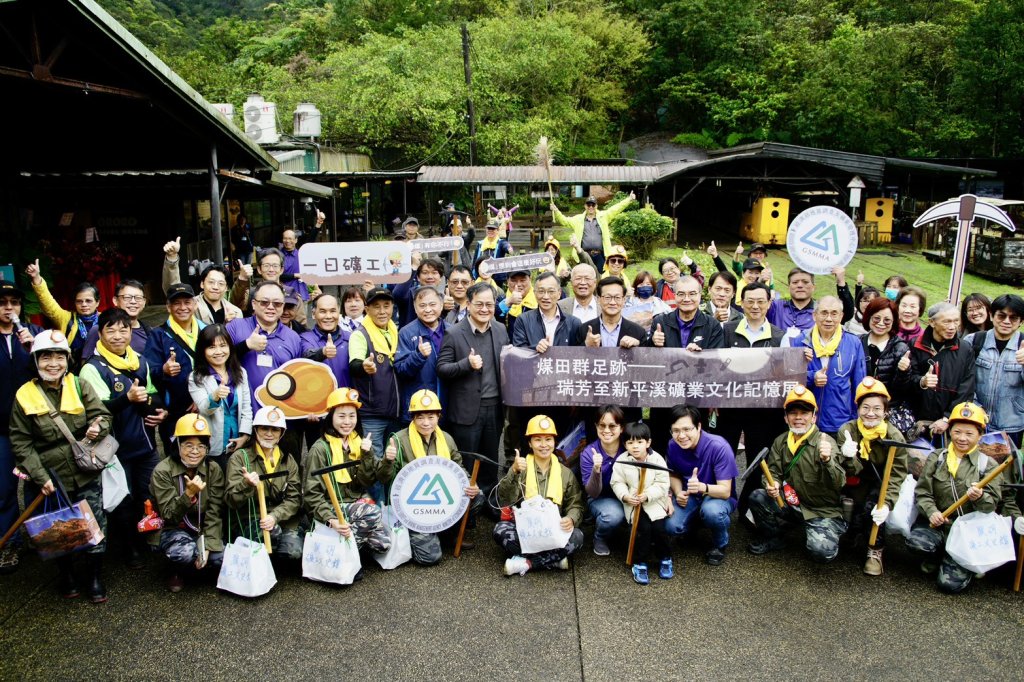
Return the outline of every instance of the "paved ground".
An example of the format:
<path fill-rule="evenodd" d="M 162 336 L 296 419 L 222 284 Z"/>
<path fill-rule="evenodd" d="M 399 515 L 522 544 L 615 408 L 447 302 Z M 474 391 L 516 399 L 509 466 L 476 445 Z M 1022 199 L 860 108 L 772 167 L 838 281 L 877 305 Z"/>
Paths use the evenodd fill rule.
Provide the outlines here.
<path fill-rule="evenodd" d="M 755 558 L 744 551 L 746 531 L 737 531 L 726 564 L 715 569 L 702 563 L 706 534 L 676 552 L 678 577 L 643 587 L 633 584 L 624 565 L 624 549 L 599 559 L 585 546 L 570 571 L 505 578 L 500 574 L 501 556 L 482 525 L 475 531 L 478 547 L 430 569 L 407 565 L 389 573 L 371 567 L 364 580 L 351 587 L 334 588 L 301 579 L 297 568 L 278 570 L 279 585 L 265 598 L 250 601 L 217 591 L 210 584 L 194 584 L 176 596 L 166 592 L 158 563 L 134 573 L 112 560 L 108 580 L 111 600 L 97 607 L 81 599 L 64 601 L 53 592 L 55 568 L 30 556 L 16 574 L 0 578 L 0 679 L 304 679 L 358 671 L 370 679 L 537 679 L 554 680 L 693 679 L 959 679 L 1019 679 L 1023 659 L 1019 637 L 1024 628 L 1023 595 L 1009 591 L 1009 574 L 991 575 L 956 598 L 940 594 L 900 546 L 888 550 L 886 575 L 872 579 L 860 574 L 861 557 L 848 553 L 832 566 L 817 566 L 802 558 L 799 538 L 793 537 L 790 552 Z"/>

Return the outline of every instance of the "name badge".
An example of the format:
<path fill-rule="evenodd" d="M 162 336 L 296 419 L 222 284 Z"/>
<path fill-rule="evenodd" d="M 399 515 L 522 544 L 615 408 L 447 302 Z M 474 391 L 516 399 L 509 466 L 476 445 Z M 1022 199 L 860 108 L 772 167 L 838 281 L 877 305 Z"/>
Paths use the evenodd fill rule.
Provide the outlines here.
<path fill-rule="evenodd" d="M 270 354 L 262 353 L 257 356 L 257 366 L 262 367 L 272 368 L 274 365 L 273 358 Z"/>

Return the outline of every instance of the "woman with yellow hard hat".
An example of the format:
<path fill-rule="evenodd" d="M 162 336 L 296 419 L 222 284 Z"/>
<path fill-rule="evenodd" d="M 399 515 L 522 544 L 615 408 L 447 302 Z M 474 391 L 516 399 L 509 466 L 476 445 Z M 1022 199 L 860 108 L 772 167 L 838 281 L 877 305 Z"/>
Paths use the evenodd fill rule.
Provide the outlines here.
<path fill-rule="evenodd" d="M 332 528 L 346 538 L 355 537 L 358 548 L 368 547 L 374 552 L 386 552 L 391 546 L 391 536 L 384 523 L 381 508 L 368 491 L 373 484 L 390 480 L 391 463 L 386 459 L 378 459 L 374 453 L 372 438 L 366 432 L 360 435 L 357 410 L 362 406 L 357 390 L 349 388 L 338 388 L 329 395 L 323 436 L 312 445 L 307 454 L 304 505 L 314 519 Z M 320 469 L 357 460 L 358 465 L 330 473 L 330 482 L 340 503 L 344 518 L 338 519 L 322 477 L 311 474 Z"/>
<path fill-rule="evenodd" d="M 553 262 L 545 268 L 557 276 L 563 287 L 568 283 L 571 275 L 568 264 L 561 254 L 561 242 L 553 236 L 544 243 L 544 251 L 553 257 Z"/>
<path fill-rule="evenodd" d="M 449 459 L 464 467 L 462 457 L 453 438 L 437 426 L 442 413 L 440 400 L 435 393 L 422 388 L 411 396 L 409 408 L 413 420 L 408 427 L 397 432 L 388 439 L 384 461 L 388 470 L 382 479 L 385 483 L 389 483 L 405 464 L 422 457 L 435 456 Z M 439 562 L 442 556 L 440 535 L 451 536 L 457 527 L 433 534 L 409 531 L 413 562 L 422 565 L 433 565 Z M 463 490 L 470 500 L 471 520 L 483 500 L 478 486 L 470 485 Z M 471 541 L 463 540 L 462 549 L 471 549 L 474 545 Z"/>
<path fill-rule="evenodd" d="M 870 531 L 872 525 L 880 526 L 875 545 L 867 547 L 867 559 L 862 571 L 869 575 L 881 575 L 883 571 L 882 555 L 885 535 L 883 525 L 898 500 L 900 487 L 908 473 L 908 455 L 906 449 L 901 447 L 895 450 L 893 463 L 883 506 L 876 508 L 881 490 L 881 482 L 888 458 L 889 446 L 881 444 L 882 440 L 905 442 L 899 429 L 887 422 L 886 417 L 891 397 L 885 385 L 869 375 L 863 379 L 854 392 L 858 418 L 840 427 L 837 437 L 847 478 L 843 494 L 853 500 L 853 512 L 847 536 L 855 538 L 860 534 Z"/>
<path fill-rule="evenodd" d="M 210 422 L 201 415 L 190 413 L 183 416 L 176 422 L 173 435 L 174 448 L 155 468 L 151 479 L 150 490 L 159 514 L 164 524 L 159 536 L 159 550 L 171 564 L 173 572 L 168 581 L 168 590 L 178 593 L 184 586 L 182 573 L 201 570 L 210 564 L 218 571 L 223 555 L 221 507 L 224 499 L 224 475 L 220 467 L 207 458 L 210 449 L 211 431 Z"/>
<path fill-rule="evenodd" d="M 934 451 L 929 455 L 915 490 L 917 504 L 920 515 L 907 540 L 907 547 L 914 553 L 923 557 L 922 570 L 927 573 L 938 571 L 937 584 L 940 590 L 949 593 L 960 593 L 970 584 L 975 573 L 961 566 L 946 554 L 944 550 L 947 535 L 954 519 L 944 517 L 942 512 L 966 493 L 969 500 L 954 513 L 958 516 L 974 511 L 986 513 L 995 511 L 1000 502 L 1005 475 L 1001 474 L 983 488 L 978 485 L 987 471 L 997 464 L 981 452 L 978 447 L 988 423 L 987 414 L 981 407 L 971 402 L 963 402 L 953 407 L 950 413 L 947 434 L 950 442 L 947 447 Z"/>
<path fill-rule="evenodd" d="M 493 537 L 509 557 L 504 564 L 504 575 L 524 574 L 536 568 L 568 570 L 568 557 L 583 545 L 583 534 L 579 527 L 582 522 L 584 510 L 582 489 L 574 474 L 554 456 L 557 432 L 553 420 L 546 415 L 537 415 L 528 422 L 526 432 L 532 452 L 524 458 L 520 456 L 518 449 L 512 466 L 497 486 L 499 504 L 510 507 L 538 495 L 547 498 L 558 507 L 561 518 L 560 529 L 571 533 L 568 542 L 563 548 L 526 555 L 522 553 L 515 521 L 504 514 L 501 521 L 494 526 Z"/>

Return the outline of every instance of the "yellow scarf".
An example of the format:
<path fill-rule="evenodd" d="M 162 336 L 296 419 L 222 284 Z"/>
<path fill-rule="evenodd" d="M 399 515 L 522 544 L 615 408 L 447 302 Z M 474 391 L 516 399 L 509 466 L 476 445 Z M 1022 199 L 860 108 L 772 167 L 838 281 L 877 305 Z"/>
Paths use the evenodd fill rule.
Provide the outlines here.
<path fill-rule="evenodd" d="M 496 249 L 501 235 L 497 235 L 492 239 L 486 236 L 481 242 L 480 244 L 481 254 L 483 251 L 492 250 L 492 251 Z"/>
<path fill-rule="evenodd" d="M 330 447 L 332 466 L 345 463 L 345 447 L 346 441 L 348 446 L 348 461 L 353 461 L 361 459 L 361 437 L 353 430 L 347 438 L 337 437 L 325 434 L 326 439 Z M 333 472 L 335 481 L 341 484 L 349 484 L 352 480 L 349 469 L 343 469 Z"/>
<path fill-rule="evenodd" d="M 525 309 L 537 309 L 538 303 L 533 288 L 530 289 L 523 298 L 521 303 L 510 306 L 508 314 L 513 317 L 519 317 Z M 510 292 L 506 294 L 506 299 L 510 294 Z"/>
<path fill-rule="evenodd" d="M 106 361 L 109 366 L 122 372 L 127 371 L 133 372 L 139 369 L 140 365 L 139 356 L 130 345 L 126 347 L 126 353 L 124 357 L 115 355 L 107 349 L 101 339 L 96 346 L 96 352 Z"/>
<path fill-rule="evenodd" d="M 493 279 L 486 280 L 482 277 L 478 277 L 474 283 L 485 282 L 492 287 L 495 291 L 496 296 L 501 290 L 499 286 L 495 283 Z"/>
<path fill-rule="evenodd" d="M 255 448 L 257 453 L 260 457 L 262 459 L 266 473 L 274 473 L 281 461 L 281 452 L 278 446 L 274 447 L 269 458 L 258 443 L 256 443 Z"/>
<path fill-rule="evenodd" d="M 865 427 L 861 419 L 857 418 L 857 428 L 862 437 L 860 444 L 860 457 L 865 460 L 869 460 L 870 449 L 872 441 L 885 437 L 887 433 L 887 426 L 884 421 L 880 422 L 878 426 L 870 428 Z"/>
<path fill-rule="evenodd" d="M 38 384 L 39 379 L 33 379 L 20 387 L 16 394 L 17 401 L 26 415 L 48 414 L 47 404 L 42 391 Z M 78 393 L 73 374 L 66 373 L 63 378 L 59 411 L 65 414 L 81 414 L 85 412 L 85 408 Z"/>
<path fill-rule="evenodd" d="M 838 326 L 830 342 L 824 343 L 821 339 L 817 325 L 812 328 L 811 337 L 812 346 L 816 357 L 820 358 L 833 356 L 838 349 L 842 336 L 842 330 Z"/>
<path fill-rule="evenodd" d="M 366 331 L 372 343 L 375 352 L 386 355 L 393 361 L 397 349 L 398 335 L 398 330 L 393 320 L 389 320 L 386 330 L 383 330 L 370 320 L 368 316 L 364 316 L 360 324 Z"/>
<path fill-rule="evenodd" d="M 765 320 L 762 324 L 761 332 L 758 336 L 754 337 L 750 331 L 747 322 L 745 315 L 739 321 L 735 332 L 747 339 L 752 345 L 756 342 L 771 338 L 771 325 Z M 711 306 L 713 310 L 713 304 Z"/>
<path fill-rule="evenodd" d="M 560 507 L 563 499 L 563 488 L 561 466 L 557 460 L 551 457 L 546 492 L 545 496 Z M 524 498 L 529 499 L 539 494 L 537 473 L 536 469 L 535 456 L 531 454 L 526 457 L 527 466 Z"/>
<path fill-rule="evenodd" d="M 424 439 L 415 428 L 415 424 L 411 423 L 408 430 L 412 453 L 415 460 L 426 456 L 426 443 Z M 451 459 L 450 451 L 444 433 L 439 429 L 435 429 L 434 434 L 436 445 L 435 447 L 437 456 L 447 459 Z"/>
<path fill-rule="evenodd" d="M 957 472 L 961 461 L 962 457 L 966 457 L 977 450 L 977 446 L 961 456 L 956 450 L 955 446 L 951 442 L 947 450 L 946 463 L 949 473 L 955 478 Z"/>
<path fill-rule="evenodd" d="M 797 438 L 793 432 L 789 430 L 787 437 L 787 444 L 791 454 L 795 455 L 797 451 L 804 443 L 816 430 L 816 426 L 812 426 L 805 434 Z"/>
<path fill-rule="evenodd" d="M 196 346 L 199 332 L 199 326 L 194 316 L 192 316 L 188 330 L 186 330 L 179 325 L 173 317 L 168 317 L 167 323 L 169 327 L 173 332 L 187 343 L 190 349 L 194 351 Z"/>

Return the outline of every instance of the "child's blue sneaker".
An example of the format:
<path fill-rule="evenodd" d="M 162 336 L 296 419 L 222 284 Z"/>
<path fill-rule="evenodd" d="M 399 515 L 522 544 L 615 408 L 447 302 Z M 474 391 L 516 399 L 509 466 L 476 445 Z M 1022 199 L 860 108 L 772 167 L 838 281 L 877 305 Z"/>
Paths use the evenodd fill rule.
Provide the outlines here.
<path fill-rule="evenodd" d="M 644 585 L 649 584 L 648 568 L 645 563 L 637 563 L 632 566 L 632 572 L 634 581 L 639 584 Z"/>
<path fill-rule="evenodd" d="M 670 579 L 674 577 L 674 570 L 672 558 L 668 558 L 660 561 L 659 576 L 662 579 Z"/>

